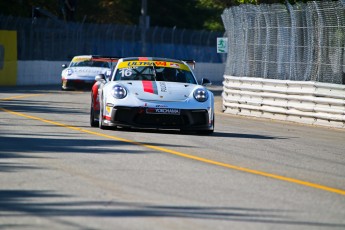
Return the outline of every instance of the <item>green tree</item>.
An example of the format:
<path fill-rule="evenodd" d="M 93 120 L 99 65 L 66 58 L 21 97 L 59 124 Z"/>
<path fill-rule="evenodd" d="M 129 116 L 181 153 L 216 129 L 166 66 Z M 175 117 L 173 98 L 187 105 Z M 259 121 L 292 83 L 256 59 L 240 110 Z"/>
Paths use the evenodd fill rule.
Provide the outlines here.
<path fill-rule="evenodd" d="M 147 0 L 147 8 L 151 26 L 184 28 L 189 29 L 202 29 L 218 31 L 223 31 L 223 24 L 221 18 L 221 14 L 226 8 L 243 4 L 260 4 L 285 3 L 285 0 L 163 0 Z M 80 22 L 84 21 L 88 23 L 117 24 L 121 24 L 138 25 L 141 6 L 141 0 L 79 0 L 76 9 L 76 20 Z M 11 1 L 0 1 L 0 14 L 24 17 L 31 17 L 33 7 L 39 7 L 48 11 L 57 16 L 60 14 L 59 0 L 13 0 Z M 294 4 L 298 0 L 289 0 L 290 3 Z M 308 0 L 300 0 L 305 2 Z"/>

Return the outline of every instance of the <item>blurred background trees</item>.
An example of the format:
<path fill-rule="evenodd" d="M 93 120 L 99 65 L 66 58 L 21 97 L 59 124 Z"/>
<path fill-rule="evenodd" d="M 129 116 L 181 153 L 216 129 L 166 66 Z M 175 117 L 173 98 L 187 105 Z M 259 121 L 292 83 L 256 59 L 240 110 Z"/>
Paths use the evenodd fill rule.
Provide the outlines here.
<path fill-rule="evenodd" d="M 42 16 L 40 13 L 34 10 L 36 6 L 63 20 L 74 20 L 78 22 L 108 24 L 117 24 L 138 25 L 141 12 L 141 0 L 49 0 L 13 0 L 9 1 L 0 1 L 0 14 L 5 15 L 9 15 L 23 17 Z M 220 16 L 225 8 L 242 4 L 263 4 L 284 3 L 288 0 L 162 0 L 147 0 L 147 13 L 150 17 L 150 26 L 168 27 L 172 27 L 189 29 L 221 31 L 224 30 L 222 21 Z M 72 18 L 64 16 L 62 9 L 64 4 L 67 11 L 66 4 L 74 5 L 74 10 L 69 12 L 73 14 Z M 289 0 L 292 5 L 298 0 Z M 305 2 L 308 0 L 300 0 Z"/>

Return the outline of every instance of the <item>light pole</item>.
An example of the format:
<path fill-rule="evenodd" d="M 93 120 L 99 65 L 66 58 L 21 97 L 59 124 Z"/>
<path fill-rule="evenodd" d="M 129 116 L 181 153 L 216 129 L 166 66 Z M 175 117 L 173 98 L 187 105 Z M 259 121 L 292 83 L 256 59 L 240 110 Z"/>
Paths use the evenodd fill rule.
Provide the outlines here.
<path fill-rule="evenodd" d="M 141 11 L 140 21 L 141 35 L 142 48 L 141 53 L 142 56 L 146 56 L 146 31 L 149 26 L 149 16 L 147 16 L 147 0 L 142 0 Z"/>

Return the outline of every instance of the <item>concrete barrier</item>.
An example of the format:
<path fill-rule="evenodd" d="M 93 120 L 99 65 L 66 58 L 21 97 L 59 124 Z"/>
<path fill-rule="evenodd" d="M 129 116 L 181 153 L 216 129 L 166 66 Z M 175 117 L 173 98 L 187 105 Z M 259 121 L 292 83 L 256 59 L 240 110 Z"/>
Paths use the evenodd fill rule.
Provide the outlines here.
<path fill-rule="evenodd" d="M 66 64 L 70 62 L 66 61 L 67 62 L 59 61 L 37 61 L 18 61 L 17 81 L 16 85 L 44 85 L 61 84 L 61 80 L 62 64 Z"/>
<path fill-rule="evenodd" d="M 345 128 L 345 86 L 343 85 L 315 82 L 294 81 L 284 80 L 275 80 L 246 77 L 236 77 L 224 75 L 222 99 L 223 97 L 223 109 L 225 113 L 268 118 L 282 120 L 311 124 L 341 128 Z"/>
<path fill-rule="evenodd" d="M 41 61 L 18 61 L 17 81 L 16 85 L 40 85 L 61 84 L 61 78 L 62 64 L 68 64 L 70 61 Z M 222 84 L 225 65 L 224 63 L 196 63 L 196 66 L 193 72 L 195 73 L 199 82 L 201 81 L 201 78 L 207 78 L 216 84 Z"/>

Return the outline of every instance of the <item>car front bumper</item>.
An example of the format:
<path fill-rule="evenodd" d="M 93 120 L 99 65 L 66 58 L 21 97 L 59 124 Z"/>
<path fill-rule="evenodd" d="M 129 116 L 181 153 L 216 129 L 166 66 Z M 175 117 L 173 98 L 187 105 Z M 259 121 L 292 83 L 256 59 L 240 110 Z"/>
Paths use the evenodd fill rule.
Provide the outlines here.
<path fill-rule="evenodd" d="M 69 89 L 91 89 L 95 82 L 95 80 L 91 80 L 75 79 L 62 79 L 62 89 L 68 90 Z"/>
<path fill-rule="evenodd" d="M 179 110 L 179 114 L 152 114 L 147 112 L 148 108 L 144 107 L 137 107 L 115 106 L 111 110 L 108 116 L 104 116 L 104 121 L 105 125 L 114 126 L 122 126 L 142 128 L 170 129 L 195 130 L 207 130 L 213 128 L 212 123 L 209 118 L 209 112 L 205 109 L 183 109 Z"/>

